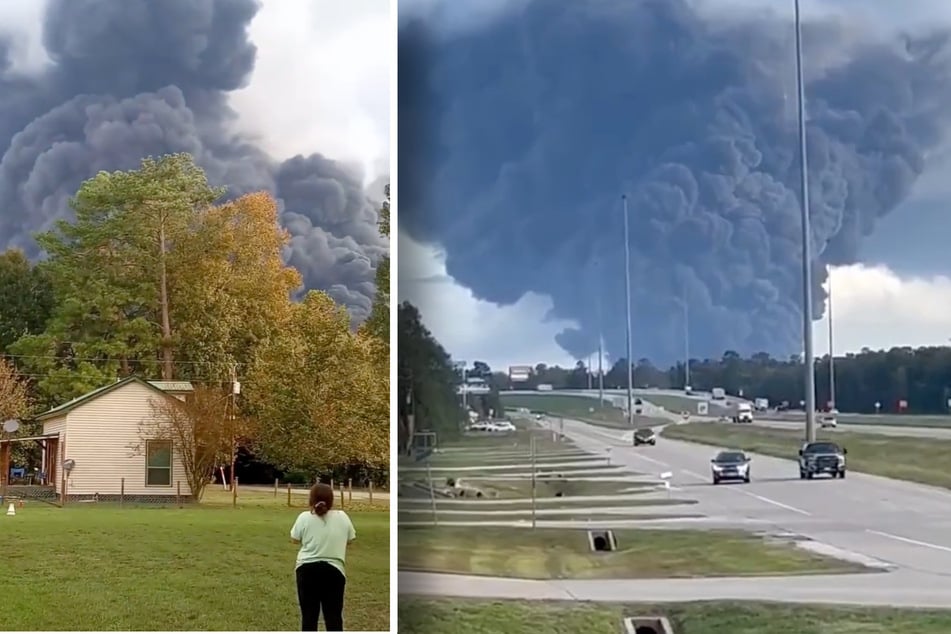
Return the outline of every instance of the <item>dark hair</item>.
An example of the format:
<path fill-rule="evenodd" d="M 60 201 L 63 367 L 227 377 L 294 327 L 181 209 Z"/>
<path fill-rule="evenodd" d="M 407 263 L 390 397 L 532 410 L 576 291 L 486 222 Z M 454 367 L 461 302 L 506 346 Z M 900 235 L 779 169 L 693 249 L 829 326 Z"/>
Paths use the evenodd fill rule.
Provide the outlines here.
<path fill-rule="evenodd" d="M 334 491 L 329 485 L 321 483 L 317 483 L 310 489 L 309 498 L 309 506 L 312 512 L 321 517 L 323 517 L 328 511 L 332 509 L 334 500 Z"/>

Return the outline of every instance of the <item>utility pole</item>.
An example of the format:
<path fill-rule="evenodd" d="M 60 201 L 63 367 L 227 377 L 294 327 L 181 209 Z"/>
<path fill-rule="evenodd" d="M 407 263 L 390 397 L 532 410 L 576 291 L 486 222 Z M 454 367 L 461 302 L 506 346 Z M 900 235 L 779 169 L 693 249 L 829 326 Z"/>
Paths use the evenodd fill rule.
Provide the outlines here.
<path fill-rule="evenodd" d="M 833 323 L 833 314 L 832 291 L 833 284 L 832 275 L 832 267 L 828 266 L 828 328 L 829 350 L 829 402 L 829 409 L 836 409 L 835 375 L 834 354 Z"/>
<path fill-rule="evenodd" d="M 815 402 L 815 368 L 812 329 L 812 259 L 809 199 L 804 87 L 802 56 L 802 41 L 800 7 L 800 0 L 794 0 L 795 14 L 795 43 L 796 57 L 799 147 L 801 170 L 800 178 L 801 194 L 802 262 L 802 292 L 803 296 L 802 315 L 804 350 L 806 437 L 806 442 L 814 442 L 816 437 Z"/>
<path fill-rule="evenodd" d="M 228 403 L 228 423 L 232 433 L 232 442 L 231 451 L 232 455 L 231 470 L 231 490 L 234 491 L 235 485 L 235 476 L 237 445 L 237 439 L 235 433 L 235 425 L 236 397 L 240 391 L 240 385 L 237 379 L 237 365 L 232 363 L 230 368 L 231 384 L 231 388 Z"/>
<path fill-rule="evenodd" d="M 627 196 L 622 194 L 624 222 L 625 283 L 626 312 L 627 368 L 627 409 L 629 427 L 634 428 L 633 399 L 633 363 L 632 358 L 631 291 L 630 266 L 629 223 Z"/>
<path fill-rule="evenodd" d="M 593 380 L 591 364 L 591 355 L 589 354 L 587 361 L 586 371 L 587 375 L 587 389 L 590 391 L 592 388 L 592 380 Z"/>

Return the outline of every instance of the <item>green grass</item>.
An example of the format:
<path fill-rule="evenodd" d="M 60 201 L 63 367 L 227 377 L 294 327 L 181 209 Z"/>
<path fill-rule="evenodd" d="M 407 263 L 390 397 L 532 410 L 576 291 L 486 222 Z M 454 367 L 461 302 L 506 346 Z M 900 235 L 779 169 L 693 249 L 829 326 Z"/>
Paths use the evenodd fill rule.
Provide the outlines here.
<path fill-rule="evenodd" d="M 892 436 L 857 432 L 825 432 L 817 429 L 817 439 L 833 441 L 848 449 L 847 463 L 850 470 L 947 488 L 951 488 L 951 473 L 949 457 L 951 453 L 951 440 Z M 665 428 L 660 435 L 668 438 L 741 449 L 746 451 L 797 460 L 803 432 L 796 431 L 715 423 L 691 423 Z"/>
<path fill-rule="evenodd" d="M 649 513 L 612 514 L 606 513 L 585 514 L 581 513 L 568 513 L 561 515 L 546 514 L 537 516 L 537 521 L 605 522 L 630 521 L 671 520 L 698 518 L 703 516 L 694 514 L 672 513 L 667 514 Z M 437 513 L 437 518 L 440 525 L 453 522 L 530 522 L 531 517 L 530 513 L 525 511 L 518 513 L 510 513 L 487 516 L 474 513 L 445 515 Z M 432 512 L 412 513 L 404 513 L 402 508 L 398 519 L 401 526 L 407 523 L 420 523 L 432 524 Z M 512 530 L 520 530 L 522 527 L 512 527 Z"/>
<path fill-rule="evenodd" d="M 437 510 L 455 510 L 476 513 L 483 511 L 500 511 L 504 510 L 525 511 L 531 509 L 531 500 L 521 500 L 511 503 L 475 502 L 470 504 L 464 503 L 449 503 L 437 498 Z M 694 500 L 659 497 L 595 502 L 590 506 L 631 507 L 687 505 L 698 503 Z M 570 509 L 578 507 L 580 501 L 561 498 L 537 498 L 536 503 L 536 508 L 543 509 Z M 431 509 L 431 501 L 427 498 L 417 498 L 412 502 L 404 497 L 400 502 L 400 509 Z"/>
<path fill-rule="evenodd" d="M 536 496 L 545 498 L 567 496 L 614 495 L 624 493 L 626 489 L 644 487 L 641 483 L 632 482 L 580 481 L 563 478 L 561 479 L 536 479 Z M 530 479 L 514 480 L 489 480 L 483 481 L 476 478 L 464 478 L 464 485 L 484 491 L 486 497 L 503 499 L 516 498 L 531 498 L 531 483 Z"/>
<path fill-rule="evenodd" d="M 903 427 L 946 428 L 951 427 L 951 416 L 945 415 L 932 415 L 864 414 L 839 413 L 837 419 L 840 424 Z M 762 417 L 766 420 L 799 421 L 805 421 L 805 412 L 787 412 L 785 413 L 771 413 Z"/>
<path fill-rule="evenodd" d="M 619 550 L 608 553 L 590 553 L 586 530 L 564 529 L 520 529 L 481 526 L 471 527 L 399 528 L 399 564 L 401 569 L 533 579 L 662 578 L 855 572 L 864 568 L 845 562 L 821 556 L 788 544 L 771 543 L 750 534 L 736 531 L 664 530 L 615 530 Z"/>
<path fill-rule="evenodd" d="M 465 632 L 469 634 L 534 634 L 541 632 L 556 634 L 616 634 L 622 631 L 621 623 L 624 616 L 661 614 L 668 617 L 677 634 L 864 634 L 882 634 L 894 632 L 908 632 L 916 634 L 946 634 L 951 631 L 951 611 L 819 606 L 745 602 L 701 602 L 682 604 L 653 605 L 633 604 L 628 605 L 567 602 L 477 601 L 454 598 L 434 600 L 400 597 L 398 626 L 400 634 L 422 634 L 432 632 Z"/>
<path fill-rule="evenodd" d="M 295 546 L 289 542 L 288 531 L 301 508 L 287 508 L 285 496 L 240 491 L 239 507 L 232 510 L 230 495 L 209 488 L 207 503 L 180 508 L 119 508 L 113 505 L 75 504 L 62 509 L 30 502 L 13 517 L 0 516 L 4 550 L 0 590 L 4 629 L 11 630 L 239 630 L 297 631 L 300 625 L 294 577 Z M 386 504 L 377 504 L 378 512 L 359 511 L 368 507 L 367 503 L 347 505 L 359 536 L 347 556 L 348 580 L 344 620 L 348 630 L 388 630 L 389 626 L 389 515 Z"/>

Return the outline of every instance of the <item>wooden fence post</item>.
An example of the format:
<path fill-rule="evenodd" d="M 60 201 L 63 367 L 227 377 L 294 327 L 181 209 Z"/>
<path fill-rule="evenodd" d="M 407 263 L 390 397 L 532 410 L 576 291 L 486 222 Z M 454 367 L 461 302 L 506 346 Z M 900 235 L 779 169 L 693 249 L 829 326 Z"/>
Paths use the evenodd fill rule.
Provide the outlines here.
<path fill-rule="evenodd" d="M 176 502 L 179 508 L 182 509 L 181 490 L 181 484 L 180 480 L 176 482 Z"/>
<path fill-rule="evenodd" d="M 278 494 L 279 483 L 279 479 L 277 478 L 276 477 L 274 484 L 274 497 L 276 498 Z"/>
<path fill-rule="evenodd" d="M 340 500 L 341 508 L 344 508 L 344 487 L 342 482 L 341 481 L 339 490 L 340 494 Z"/>
<path fill-rule="evenodd" d="M 125 477 L 121 478 L 120 487 L 120 506 L 124 506 L 124 497 L 125 481 Z"/>
<path fill-rule="evenodd" d="M 287 503 L 288 507 L 292 507 L 291 495 L 292 497 L 292 487 L 291 483 L 287 483 Z"/>
<path fill-rule="evenodd" d="M 373 481 L 371 478 L 369 481 L 369 502 L 372 506 L 373 502 Z"/>
<path fill-rule="evenodd" d="M 232 485 L 233 499 L 233 508 L 236 508 L 237 504 L 238 492 L 238 478 L 234 476 Z"/>
<path fill-rule="evenodd" d="M 348 480 L 348 485 L 347 483 L 348 493 L 348 502 L 352 502 L 352 478 Z"/>

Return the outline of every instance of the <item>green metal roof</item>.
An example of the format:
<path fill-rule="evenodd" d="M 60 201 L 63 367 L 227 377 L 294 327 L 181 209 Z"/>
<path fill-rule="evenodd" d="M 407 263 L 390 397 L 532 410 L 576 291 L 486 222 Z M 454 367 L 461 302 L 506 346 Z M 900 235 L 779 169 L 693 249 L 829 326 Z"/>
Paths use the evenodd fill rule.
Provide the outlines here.
<path fill-rule="evenodd" d="M 36 416 L 34 420 L 41 421 L 56 417 L 65 414 L 82 405 L 132 382 L 138 383 L 160 394 L 168 395 L 163 389 L 153 383 L 181 383 L 179 382 L 147 381 L 135 376 L 131 376 L 126 378 L 96 389 L 83 395 Z"/>
<path fill-rule="evenodd" d="M 152 380 L 147 382 L 155 387 L 167 392 L 190 392 L 194 390 L 193 385 L 187 381 Z"/>

